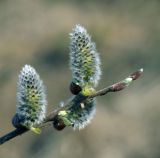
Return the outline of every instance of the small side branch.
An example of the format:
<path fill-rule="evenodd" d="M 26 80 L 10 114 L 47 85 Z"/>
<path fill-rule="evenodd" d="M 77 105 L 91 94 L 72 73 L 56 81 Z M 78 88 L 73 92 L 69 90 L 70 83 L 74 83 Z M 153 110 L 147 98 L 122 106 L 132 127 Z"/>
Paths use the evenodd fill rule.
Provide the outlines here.
<path fill-rule="evenodd" d="M 76 103 L 80 103 L 84 101 L 88 98 L 93 98 L 98 96 L 102 96 L 105 95 L 110 92 L 115 92 L 123 90 L 125 88 L 130 85 L 131 82 L 139 78 L 141 75 L 143 71 L 143 69 L 141 69 L 131 74 L 130 76 L 123 80 L 110 86 L 95 92 L 95 93 L 88 96 L 84 96 L 80 93 L 67 101 L 64 105 L 63 107 L 59 107 L 47 115 L 45 119 L 41 124 L 37 125 L 38 128 L 42 128 L 46 127 L 49 122 L 53 121 L 54 117 L 61 111 L 69 108 Z M 29 131 L 28 129 L 23 128 L 21 129 L 15 129 L 9 133 L 1 137 L 0 138 L 0 145 L 1 145 L 6 142 L 12 139 L 25 133 Z"/>
<path fill-rule="evenodd" d="M 114 84 L 110 86 L 105 88 L 98 91 L 96 91 L 96 93 L 90 95 L 89 97 L 92 98 L 99 96 L 101 96 L 105 95 L 110 92 L 115 92 L 120 91 L 124 89 L 131 84 L 131 83 L 139 78 L 143 72 L 143 69 L 139 69 L 139 70 L 133 73 L 129 76 L 123 80 Z"/>

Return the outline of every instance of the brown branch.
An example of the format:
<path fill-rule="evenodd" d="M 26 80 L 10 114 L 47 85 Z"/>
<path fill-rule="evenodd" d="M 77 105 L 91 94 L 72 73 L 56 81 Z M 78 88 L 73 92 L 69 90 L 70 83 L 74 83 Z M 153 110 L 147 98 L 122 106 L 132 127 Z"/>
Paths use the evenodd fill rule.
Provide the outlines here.
<path fill-rule="evenodd" d="M 131 84 L 129 83 L 131 83 L 139 78 L 143 72 L 143 69 L 139 69 L 139 70 L 133 73 L 125 79 L 112 85 L 98 91 L 96 91 L 96 93 L 90 95 L 89 97 L 92 98 L 99 96 L 105 95 L 109 92 L 115 92 L 123 90 L 125 88 Z"/>
<path fill-rule="evenodd" d="M 110 86 L 95 92 L 95 93 L 88 96 L 85 96 L 80 93 L 77 95 L 68 100 L 63 106 L 64 107 L 59 107 L 55 110 L 48 114 L 45 119 L 42 123 L 36 126 L 36 127 L 40 128 L 44 128 L 49 125 L 47 124 L 52 121 L 53 121 L 54 117 L 61 111 L 69 108 L 76 103 L 80 103 L 87 99 L 88 98 L 93 98 L 99 96 L 105 95 L 110 92 L 116 92 L 122 90 L 128 86 L 131 82 L 139 78 L 141 75 L 143 71 L 143 69 L 141 69 L 131 74 L 130 76 L 123 80 Z M 22 128 L 20 129 L 15 129 L 7 134 L 1 137 L 0 138 L 0 145 L 1 145 L 6 142 L 12 139 L 29 131 L 28 129 Z"/>
<path fill-rule="evenodd" d="M 88 96 L 84 96 L 81 94 L 79 94 L 74 97 L 70 99 L 65 103 L 63 107 L 59 107 L 55 110 L 48 114 L 45 119 L 42 123 L 36 126 L 38 128 L 44 128 L 49 125 L 47 124 L 52 121 L 53 121 L 54 117 L 58 114 L 58 112 L 66 109 L 70 107 L 76 102 L 80 102 L 84 101 L 87 97 Z M 6 142 L 14 138 L 27 132 L 29 131 L 31 131 L 25 128 L 18 128 L 20 129 L 15 129 L 12 131 L 1 137 L 0 138 L 0 145 L 1 145 Z"/>
<path fill-rule="evenodd" d="M 12 131 L 5 135 L 0 138 L 0 145 L 1 145 L 6 142 L 13 138 L 22 134 L 28 131 L 27 129 L 16 129 Z"/>

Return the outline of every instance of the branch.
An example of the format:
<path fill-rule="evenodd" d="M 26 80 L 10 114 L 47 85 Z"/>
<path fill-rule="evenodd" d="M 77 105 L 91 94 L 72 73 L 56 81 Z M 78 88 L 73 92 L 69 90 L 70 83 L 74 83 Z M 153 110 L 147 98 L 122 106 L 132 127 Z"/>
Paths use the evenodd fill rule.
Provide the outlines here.
<path fill-rule="evenodd" d="M 5 135 L 0 138 L 0 145 L 1 145 L 6 142 L 13 138 L 22 134 L 28 131 L 27 129 L 16 129 L 14 130 L 9 133 Z"/>
<path fill-rule="evenodd" d="M 110 86 L 95 92 L 95 93 L 88 96 L 85 96 L 80 93 L 78 95 L 74 96 L 67 101 L 63 106 L 64 107 L 59 107 L 57 108 L 46 116 L 45 120 L 40 124 L 35 127 L 41 128 L 45 128 L 48 124 L 49 122 L 53 121 L 54 117 L 61 111 L 69 108 L 76 103 L 80 103 L 84 101 L 88 98 L 93 98 L 99 96 L 105 95 L 110 92 L 115 92 L 120 91 L 127 87 L 133 81 L 139 78 L 141 75 L 143 71 L 143 69 L 141 69 L 131 74 L 130 76 L 123 80 Z M 15 129 L 7 134 L 1 137 L 0 138 L 0 145 L 1 145 L 6 142 L 12 139 L 29 131 L 29 130 L 25 128 L 20 128 L 22 129 Z"/>
<path fill-rule="evenodd" d="M 100 90 L 95 93 L 90 95 L 89 97 L 92 98 L 99 96 L 105 95 L 109 92 L 115 92 L 123 90 L 125 88 L 131 84 L 131 83 L 139 78 L 143 72 L 143 69 L 139 69 L 139 70 L 133 73 L 125 79 L 110 86 Z"/>

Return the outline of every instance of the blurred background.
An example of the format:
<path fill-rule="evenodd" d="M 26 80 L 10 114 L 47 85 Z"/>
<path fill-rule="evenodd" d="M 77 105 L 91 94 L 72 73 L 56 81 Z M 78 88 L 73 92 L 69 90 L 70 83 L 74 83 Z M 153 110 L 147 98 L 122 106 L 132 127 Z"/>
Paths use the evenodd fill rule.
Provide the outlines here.
<path fill-rule="evenodd" d="M 68 61 L 69 57 L 69 34 L 72 30 L 75 24 L 80 24 L 86 28 L 96 43 L 101 58 L 103 75 L 98 88 L 99 89 L 118 81 L 129 75 L 129 74 L 142 67 L 144 68 L 144 76 L 123 91 L 116 93 L 109 94 L 105 96 L 97 98 L 97 113 L 91 124 L 81 131 L 74 131 L 69 128 L 59 132 L 50 127 L 46 128 L 41 135 L 35 135 L 31 131 L 6 143 L 0 147 L 0 158 L 76 158 L 160 158 L 160 101 L 159 97 L 160 83 L 160 75 L 159 71 L 160 63 L 160 0 L 137 0 L 133 1 L 125 0 L 104 0 L 100 1 L 82 0 L 59 1 L 53 0 L 0 0 L 0 98 L 1 102 L 0 107 L 0 136 L 12 130 L 11 119 L 15 112 L 16 102 L 16 87 L 17 77 L 23 65 L 30 64 L 35 67 L 43 80 L 47 88 L 48 104 L 48 112 L 54 109 L 61 101 L 65 101 L 71 94 L 68 89 L 71 78 Z"/>

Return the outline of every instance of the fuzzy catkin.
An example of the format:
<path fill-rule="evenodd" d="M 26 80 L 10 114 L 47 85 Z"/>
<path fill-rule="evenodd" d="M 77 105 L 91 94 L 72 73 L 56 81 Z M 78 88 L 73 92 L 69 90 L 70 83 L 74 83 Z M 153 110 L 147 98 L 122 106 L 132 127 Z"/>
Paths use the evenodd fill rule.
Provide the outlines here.
<path fill-rule="evenodd" d="M 76 95 L 81 91 L 88 90 L 93 88 L 93 89 L 97 86 L 100 79 L 101 74 L 100 63 L 99 55 L 96 49 L 96 47 L 95 43 L 91 41 L 91 38 L 87 32 L 85 28 L 79 25 L 76 25 L 72 32 L 71 34 L 70 32 L 70 41 L 71 39 L 70 46 L 70 68 L 72 72 L 72 82 L 70 86 L 70 89 L 72 93 Z M 93 99 L 88 99 L 84 102 L 79 105 L 73 105 L 68 111 L 67 119 L 70 121 L 74 129 L 81 129 L 88 125 L 95 114 L 96 108 L 95 109 L 96 102 L 95 98 Z"/>
<path fill-rule="evenodd" d="M 93 99 L 88 99 L 84 102 L 78 105 L 73 106 L 69 109 L 68 110 L 68 117 L 67 119 L 71 122 L 73 129 L 82 129 L 84 128 L 90 123 L 94 116 L 96 111 L 96 102 L 95 98 L 91 98 Z"/>
<path fill-rule="evenodd" d="M 17 99 L 16 110 L 16 114 L 20 120 L 20 123 L 24 126 L 28 128 L 32 127 L 33 126 L 42 122 L 45 117 L 46 109 L 47 102 L 46 99 L 45 89 L 43 83 L 35 69 L 29 65 L 25 65 L 20 72 L 17 84 Z"/>
<path fill-rule="evenodd" d="M 101 75 L 100 62 L 99 55 L 97 52 L 95 44 L 91 40 L 91 38 L 87 32 L 85 28 L 79 25 L 76 25 L 71 34 L 70 32 L 70 41 L 71 39 L 70 46 L 70 66 L 72 73 L 72 82 L 78 85 L 82 88 L 86 86 L 91 86 L 89 87 L 95 88 L 97 85 Z"/>

